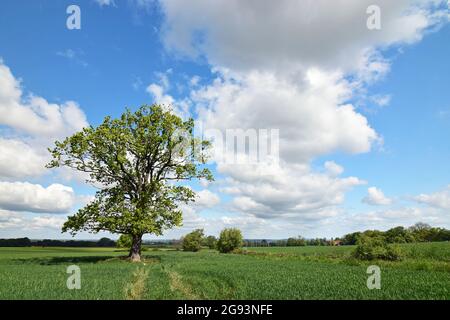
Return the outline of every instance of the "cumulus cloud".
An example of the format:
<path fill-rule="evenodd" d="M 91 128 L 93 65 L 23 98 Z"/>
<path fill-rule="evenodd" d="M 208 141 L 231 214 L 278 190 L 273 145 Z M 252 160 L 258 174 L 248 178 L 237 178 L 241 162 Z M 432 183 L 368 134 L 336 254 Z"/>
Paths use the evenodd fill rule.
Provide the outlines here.
<path fill-rule="evenodd" d="M 44 148 L 41 152 L 26 142 L 16 139 L 5 139 L 0 136 L 0 177 L 13 178 L 19 178 L 42 175 L 45 171 L 45 165 L 48 160 L 48 155 L 44 153 Z"/>
<path fill-rule="evenodd" d="M 45 99 L 41 97 L 32 95 L 24 98 L 20 83 L 13 75 L 7 66 L 0 62 L 0 124 L 5 125 L 20 132 L 26 133 L 31 135 L 51 138 L 64 136 L 72 132 L 80 130 L 87 125 L 86 117 L 83 112 L 75 102 L 71 101 L 66 102 L 60 105 L 50 103 Z"/>
<path fill-rule="evenodd" d="M 370 205 L 389 205 L 392 203 L 392 199 L 389 198 L 385 196 L 383 192 L 379 189 L 375 187 L 371 187 L 369 188 L 368 189 L 368 193 L 366 197 L 364 197 L 362 201 Z"/>
<path fill-rule="evenodd" d="M 357 112 L 353 106 L 344 102 L 351 93 L 351 85 L 339 74 L 329 74 L 316 70 L 310 70 L 300 84 L 280 79 L 273 74 L 252 72 L 238 78 L 232 77 L 222 74 L 211 84 L 192 91 L 190 98 L 197 110 L 205 132 L 211 128 L 225 133 L 227 129 L 279 129 L 279 164 L 268 164 L 260 163 L 255 166 L 238 165 L 234 163 L 216 163 L 219 172 L 232 178 L 224 190 L 233 190 L 235 198 L 232 203 L 235 210 L 255 216 L 268 218 L 285 217 L 295 217 L 299 219 L 323 219 L 337 213 L 335 206 L 343 204 L 345 192 L 362 183 L 357 177 L 340 178 L 344 168 L 331 161 L 325 164 L 325 174 L 315 173 L 310 167 L 310 163 L 314 158 L 338 151 L 345 151 L 349 153 L 361 153 L 370 151 L 374 143 L 380 140 L 379 135 L 369 125 L 366 118 Z"/>
<path fill-rule="evenodd" d="M 284 0 L 275 2 L 268 0 L 256 1 L 222 0 L 211 2 L 204 1 L 160 0 L 161 6 L 165 15 L 164 40 L 167 47 L 190 57 L 205 56 L 213 66 L 223 66 L 236 70 L 248 71 L 254 69 L 275 70 L 285 72 L 313 66 L 322 66 L 328 69 L 340 68 L 346 71 L 355 71 L 355 62 L 364 59 L 364 49 L 384 47 L 395 44 L 409 44 L 420 40 L 425 30 L 433 26 L 446 17 L 447 12 L 442 9 L 438 11 L 433 10 L 447 1 L 425 0 L 400 0 L 396 1 L 384 0 L 376 1 L 382 12 L 382 32 L 373 32 L 366 27 L 368 15 L 365 10 L 374 2 L 370 0 L 352 1 L 331 1 L 324 0 L 306 1 Z"/>
<path fill-rule="evenodd" d="M 59 140 L 79 130 L 88 125 L 85 115 L 76 102 L 68 101 L 61 104 L 50 103 L 44 98 L 36 95 L 24 93 L 21 86 L 21 81 L 15 78 L 8 66 L 7 67 L 0 58 L 0 124 L 6 127 L 5 134 L 0 139 L 0 177 L 23 179 L 29 177 L 42 175 L 45 171 L 44 165 L 49 161 L 48 147 L 52 145 L 55 140 Z"/>
<path fill-rule="evenodd" d="M 193 204 L 197 209 L 210 208 L 215 206 L 220 203 L 220 197 L 216 194 L 206 189 L 196 192 L 196 198 L 194 203 Z"/>
<path fill-rule="evenodd" d="M 68 101 L 61 104 L 50 103 L 42 97 L 31 94 L 26 95 L 23 91 L 19 80 L 15 78 L 10 69 L 0 60 L 0 124 L 6 127 L 5 134 L 0 139 L 0 177 L 23 179 L 28 177 L 42 175 L 45 171 L 44 165 L 49 161 L 50 156 L 47 149 L 55 141 L 70 135 L 88 125 L 85 115 L 76 102 Z"/>
<path fill-rule="evenodd" d="M 441 191 L 430 194 L 421 194 L 413 198 L 416 202 L 438 208 L 445 209 L 450 209 L 450 186 L 447 187 L 447 188 Z"/>
<path fill-rule="evenodd" d="M 346 191 L 365 182 L 355 177 L 338 177 L 334 174 L 312 172 L 307 166 L 301 166 L 285 164 L 271 168 L 260 166 L 247 166 L 223 165 L 219 166 L 219 172 L 228 174 L 231 178 L 228 182 L 229 187 L 222 190 L 235 196 L 232 205 L 235 211 L 246 213 L 256 217 L 268 219 L 281 218 L 302 220 L 318 220 L 330 217 L 337 214 L 336 206 L 343 203 Z"/>
<path fill-rule="evenodd" d="M 62 217 L 47 215 L 32 217 L 27 216 L 23 213 L 5 210 L 0 210 L 0 229 L 21 230 L 25 231 L 36 230 L 56 229 L 61 229 L 62 226 L 66 219 Z"/>
<path fill-rule="evenodd" d="M 227 129 L 279 129 L 280 140 L 279 145 L 281 157 L 290 162 L 307 162 L 315 157 L 340 150 L 352 153 L 370 152 L 373 143 L 379 139 L 374 129 L 370 127 L 366 118 L 355 110 L 354 106 L 344 102 L 351 96 L 351 86 L 339 73 L 328 74 L 315 69 L 309 71 L 302 80 L 301 84 L 279 79 L 272 74 L 253 72 L 238 78 L 220 75 L 212 84 L 192 92 L 191 98 L 198 108 L 199 118 L 203 123 L 205 130 L 211 128 L 223 131 Z"/>
<path fill-rule="evenodd" d="M 46 188 L 38 184 L 33 184 L 26 182 L 0 182 L 0 208 L 5 210 L 44 213 L 64 213 L 69 211 L 75 203 L 75 198 L 73 188 L 59 184 L 52 184 Z"/>
<path fill-rule="evenodd" d="M 160 104 L 169 105 L 173 105 L 175 101 L 173 97 L 164 93 L 164 87 L 158 84 L 154 83 L 152 83 L 147 87 L 146 91 L 152 95 L 156 101 Z"/>
<path fill-rule="evenodd" d="M 315 172 L 311 167 L 311 162 L 318 157 L 341 151 L 352 154 L 370 152 L 382 139 L 369 123 L 366 117 L 349 101 L 357 95 L 367 95 L 367 87 L 383 78 L 390 69 L 390 60 L 383 56 L 383 50 L 394 45 L 398 46 L 418 42 L 426 32 L 447 19 L 447 13 L 440 7 L 444 2 L 434 0 L 412 1 L 378 1 L 382 14 L 382 32 L 370 31 L 367 27 L 367 7 L 373 3 L 367 0 L 349 2 L 341 1 L 279 1 L 275 3 L 268 0 L 243 2 L 237 0 L 208 2 L 176 0 L 161 0 L 160 5 L 165 17 L 163 25 L 163 40 L 167 49 L 188 58 L 205 58 L 216 76 L 212 83 L 199 85 L 197 80 L 189 95 L 189 104 L 193 105 L 205 130 L 214 129 L 224 132 L 228 129 L 279 129 L 279 165 L 266 165 L 248 166 L 217 162 L 217 170 L 228 178 L 221 190 L 233 196 L 231 203 L 232 209 L 257 219 L 293 219 L 299 221 L 324 221 L 338 215 L 347 191 L 365 182 L 356 177 L 341 177 L 344 168 L 331 161 L 325 163 L 323 172 Z M 370 189 L 371 201 L 386 204 L 391 202 L 378 189 Z M 381 106 L 389 103 L 388 94 L 381 94 L 373 100 Z M 166 100 L 160 89 L 153 86 L 154 95 Z"/>
<path fill-rule="evenodd" d="M 162 105 L 166 107 L 170 107 L 172 111 L 178 115 L 183 118 L 187 118 L 189 115 L 189 101 L 186 99 L 181 100 L 177 100 L 167 93 L 170 88 L 170 83 L 169 76 L 172 72 L 172 69 L 169 69 L 164 72 L 156 72 L 155 74 L 158 79 L 158 81 L 151 84 L 147 86 L 146 91 L 148 93 L 154 98 L 154 102 Z"/>
<path fill-rule="evenodd" d="M 85 114 L 75 102 L 69 101 L 60 104 L 50 103 L 45 98 L 23 91 L 20 80 L 15 77 L 9 68 L 0 58 L 0 124 L 3 128 L 0 140 L 0 177 L 8 181 L 0 181 L 0 196 L 1 228 L 18 228 L 22 230 L 54 228 L 60 228 L 64 218 L 50 215 L 56 213 L 67 213 L 73 206 L 76 199 L 73 188 L 55 183 L 45 187 L 41 185 L 21 181 L 31 178 L 39 177 L 47 172 L 44 165 L 51 159 L 46 147 L 52 146 L 54 140 L 59 140 L 88 125 Z M 30 217 L 20 212 L 43 213 L 47 214 Z M 74 58 L 69 50 L 63 53 L 68 58 Z"/>

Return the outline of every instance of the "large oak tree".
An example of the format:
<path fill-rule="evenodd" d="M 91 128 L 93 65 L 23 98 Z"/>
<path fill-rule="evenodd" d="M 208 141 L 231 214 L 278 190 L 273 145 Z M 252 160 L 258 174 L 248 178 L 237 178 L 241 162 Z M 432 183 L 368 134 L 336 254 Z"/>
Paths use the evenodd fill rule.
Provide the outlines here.
<path fill-rule="evenodd" d="M 183 180 L 190 180 L 194 178 L 212 180 L 212 174 L 205 166 L 204 150 L 210 145 L 210 141 L 200 141 L 193 136 L 194 120 L 189 118 L 186 122 L 162 105 L 146 105 L 133 112 L 127 110 L 119 119 L 105 118 L 102 124 L 97 127 L 90 126 L 60 142 L 56 140 L 54 149 L 49 149 L 54 159 L 46 166 L 52 168 L 64 166 L 90 174 L 89 182 L 100 188 L 96 193 L 95 199 L 69 218 L 63 225 L 63 232 L 69 232 L 73 235 L 80 231 L 98 232 L 103 231 L 131 236 L 132 244 L 129 255 L 131 261 L 139 261 L 143 234 L 161 235 L 163 231 L 182 224 L 182 213 L 179 205 L 194 200 L 195 194 L 191 188 L 182 184 Z"/>

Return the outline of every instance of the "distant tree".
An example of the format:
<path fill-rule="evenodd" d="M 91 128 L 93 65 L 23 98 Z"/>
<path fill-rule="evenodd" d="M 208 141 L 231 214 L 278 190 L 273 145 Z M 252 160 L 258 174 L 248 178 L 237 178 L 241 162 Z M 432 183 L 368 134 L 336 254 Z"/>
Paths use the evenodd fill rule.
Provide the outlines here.
<path fill-rule="evenodd" d="M 201 248 L 202 242 L 204 235 L 203 229 L 197 229 L 189 233 L 183 237 L 182 242 L 182 247 L 184 251 L 188 251 L 195 252 L 199 251 Z"/>
<path fill-rule="evenodd" d="M 116 242 L 108 238 L 104 237 L 97 242 L 97 246 L 102 247 L 112 247 L 116 246 Z"/>
<path fill-rule="evenodd" d="M 370 237 L 383 237 L 384 235 L 385 234 L 381 231 L 377 230 L 367 230 L 362 233 L 362 234 L 367 236 Z"/>
<path fill-rule="evenodd" d="M 220 234 L 219 241 L 218 239 L 217 246 L 218 250 L 222 253 L 227 253 L 239 248 L 241 248 L 243 244 L 243 239 L 242 234 L 240 230 L 235 228 L 227 228 L 223 230 L 222 230 Z"/>
<path fill-rule="evenodd" d="M 290 239 L 289 237 L 286 244 L 288 247 L 293 246 L 297 246 L 297 240 L 295 238 L 291 237 Z"/>
<path fill-rule="evenodd" d="M 345 245 L 355 245 L 358 239 L 358 238 L 361 234 L 361 232 L 353 232 L 355 233 L 346 234 L 346 235 L 342 237 L 342 244 Z"/>
<path fill-rule="evenodd" d="M 408 243 L 415 242 L 415 239 L 412 233 L 408 230 L 401 226 L 400 226 L 390 229 L 383 233 L 388 243 Z"/>
<path fill-rule="evenodd" d="M 117 248 L 125 248 L 130 249 L 132 245 L 132 238 L 131 236 L 126 234 L 121 234 L 117 242 L 116 243 Z"/>
<path fill-rule="evenodd" d="M 410 227 L 410 230 L 415 231 L 420 231 L 427 230 L 431 229 L 431 226 L 429 224 L 421 222 L 417 222 L 417 223 Z"/>
<path fill-rule="evenodd" d="M 93 201 L 69 218 L 64 224 L 62 230 L 73 235 L 81 231 L 99 232 L 106 231 L 113 233 L 131 235 L 132 241 L 129 256 L 132 261 L 140 261 L 142 238 L 143 234 L 161 235 L 165 230 L 182 224 L 182 213 L 178 204 L 194 201 L 195 193 L 190 187 L 180 185 L 180 182 L 197 178 L 213 179 L 209 169 L 200 167 L 205 161 L 203 151 L 210 145 L 210 141 L 200 141 L 193 136 L 194 120 L 190 119 L 185 121 L 166 108 L 158 105 L 140 107 L 135 113 L 128 110 L 118 119 L 105 118 L 102 124 L 97 127 L 88 127 L 61 142 L 57 141 L 51 152 L 53 159 L 46 167 L 51 168 L 65 166 L 89 174 L 91 182 L 101 186 Z"/>
<path fill-rule="evenodd" d="M 216 249 L 217 243 L 217 238 L 213 236 L 209 236 L 204 239 L 204 245 L 208 247 L 210 249 Z"/>
<path fill-rule="evenodd" d="M 303 237 L 299 236 L 297 238 L 293 238 L 293 237 L 287 239 L 286 246 L 304 246 L 308 243 L 307 242 Z"/>
<path fill-rule="evenodd" d="M 430 239 L 430 234 L 432 231 L 432 227 L 428 224 L 421 222 L 419 222 L 412 226 L 408 229 L 414 237 L 416 241 L 421 242 L 430 241 L 426 239 Z"/>
<path fill-rule="evenodd" d="M 430 228 L 432 229 L 428 229 L 426 234 L 424 237 L 425 241 L 434 242 L 442 241 L 446 241 L 450 240 L 450 230 L 448 230 L 441 228 Z"/>

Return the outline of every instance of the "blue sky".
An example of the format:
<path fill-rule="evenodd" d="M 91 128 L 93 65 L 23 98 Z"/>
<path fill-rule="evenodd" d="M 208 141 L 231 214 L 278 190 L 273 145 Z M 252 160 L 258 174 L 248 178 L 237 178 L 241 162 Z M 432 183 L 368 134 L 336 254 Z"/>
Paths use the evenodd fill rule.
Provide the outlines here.
<path fill-rule="evenodd" d="M 54 139 L 60 139 L 88 124 L 97 125 L 106 115 L 119 116 L 126 107 L 135 108 L 142 104 L 170 102 L 184 116 L 191 115 L 213 129 L 280 129 L 280 167 L 263 166 L 257 167 L 211 163 L 217 179 L 210 185 L 193 183 L 193 188 L 200 192 L 197 206 L 184 207 L 185 227 L 166 232 L 164 238 L 176 237 L 195 228 L 204 228 L 207 233 L 216 234 L 224 227 L 233 226 L 242 228 L 246 237 L 281 238 L 298 235 L 335 237 L 354 230 L 370 228 L 384 229 L 398 225 L 407 226 L 419 221 L 450 228 L 450 149 L 448 141 L 450 134 L 450 40 L 447 1 L 378 1 L 381 11 L 381 30 L 368 30 L 366 25 L 368 1 L 353 1 L 344 9 L 322 0 L 313 5 L 287 0 L 276 4 L 266 1 L 244 4 L 238 1 L 197 2 L 173 0 L 83 1 L 6 1 L 0 7 L 0 127 L 0 237 L 69 238 L 60 232 L 60 226 L 67 216 L 86 203 L 94 191 L 77 176 L 66 172 L 40 170 L 48 155 L 45 150 Z M 81 11 L 81 30 L 68 30 L 66 7 L 77 4 Z M 79 238 L 96 238 L 100 235 L 80 234 Z"/>

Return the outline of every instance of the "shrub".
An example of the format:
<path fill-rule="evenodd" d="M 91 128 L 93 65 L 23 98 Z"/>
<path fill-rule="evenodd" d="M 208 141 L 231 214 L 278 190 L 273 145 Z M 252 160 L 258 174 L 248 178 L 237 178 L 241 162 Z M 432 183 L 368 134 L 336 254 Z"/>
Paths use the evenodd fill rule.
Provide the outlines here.
<path fill-rule="evenodd" d="M 130 249 L 132 244 L 132 238 L 131 236 L 126 234 L 122 234 L 119 238 L 116 243 L 116 247 L 119 248 L 125 248 Z"/>
<path fill-rule="evenodd" d="M 217 243 L 217 249 L 222 253 L 227 253 L 239 248 L 242 247 L 243 243 L 243 239 L 242 234 L 240 230 L 235 228 L 227 228 L 221 231 L 219 239 Z"/>
<path fill-rule="evenodd" d="M 372 260 L 376 259 L 387 260 L 391 261 L 400 260 L 402 254 L 399 247 L 389 245 L 386 241 L 384 237 L 380 236 L 371 237 L 364 235 L 358 237 L 357 243 L 357 247 L 354 253 L 355 257 L 361 260 Z"/>
<path fill-rule="evenodd" d="M 187 251 L 196 252 L 200 250 L 201 248 L 202 240 L 204 235 L 203 233 L 203 229 L 197 229 L 186 235 L 182 240 L 182 245 L 183 251 Z"/>
<path fill-rule="evenodd" d="M 217 245 L 217 241 L 216 237 L 212 236 L 209 236 L 204 239 L 204 245 L 208 247 L 210 249 L 216 249 Z"/>

